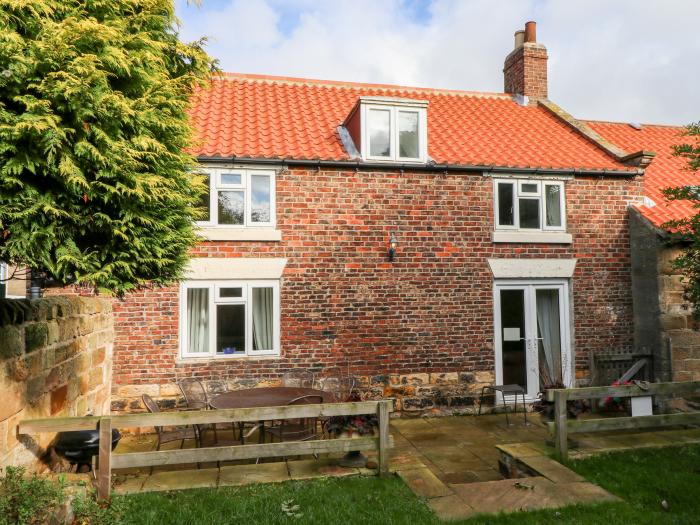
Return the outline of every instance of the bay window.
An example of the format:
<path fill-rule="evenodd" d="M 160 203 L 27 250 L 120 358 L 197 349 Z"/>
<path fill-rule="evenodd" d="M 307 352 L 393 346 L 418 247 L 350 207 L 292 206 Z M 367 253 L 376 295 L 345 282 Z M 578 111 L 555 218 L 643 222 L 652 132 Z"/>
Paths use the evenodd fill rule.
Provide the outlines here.
<path fill-rule="evenodd" d="M 181 284 L 181 353 L 183 357 L 225 357 L 271 355 L 279 354 L 279 280 L 262 281 L 192 281 Z"/>

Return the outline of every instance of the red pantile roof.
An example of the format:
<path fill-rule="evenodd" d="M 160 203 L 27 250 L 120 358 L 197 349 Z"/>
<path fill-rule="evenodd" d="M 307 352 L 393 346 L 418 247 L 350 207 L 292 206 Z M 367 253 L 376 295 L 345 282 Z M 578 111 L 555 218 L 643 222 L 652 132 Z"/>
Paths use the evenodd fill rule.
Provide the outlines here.
<path fill-rule="evenodd" d="M 455 91 L 250 75 L 226 74 L 195 94 L 191 114 L 200 138 L 200 144 L 192 153 L 204 157 L 246 157 L 250 158 L 348 160 L 349 156 L 343 147 L 335 128 L 344 121 L 360 96 L 383 96 L 429 100 L 428 112 L 429 156 L 438 164 L 483 165 L 526 168 L 635 170 L 619 162 L 544 108 L 536 106 L 521 106 L 508 94 Z"/>
<path fill-rule="evenodd" d="M 644 179 L 644 188 L 645 196 L 653 201 L 653 205 L 637 206 L 641 213 L 657 227 L 670 220 L 688 217 L 696 212 L 689 201 L 667 201 L 662 194 L 663 189 L 669 187 L 700 184 L 700 173 L 687 170 L 687 160 L 672 155 L 672 146 L 688 141 L 680 135 L 685 128 L 675 126 L 643 125 L 639 130 L 626 123 L 616 123 L 591 121 L 586 123 L 606 139 L 628 151 L 636 151 L 642 149 L 654 151 L 657 155 L 646 169 Z"/>

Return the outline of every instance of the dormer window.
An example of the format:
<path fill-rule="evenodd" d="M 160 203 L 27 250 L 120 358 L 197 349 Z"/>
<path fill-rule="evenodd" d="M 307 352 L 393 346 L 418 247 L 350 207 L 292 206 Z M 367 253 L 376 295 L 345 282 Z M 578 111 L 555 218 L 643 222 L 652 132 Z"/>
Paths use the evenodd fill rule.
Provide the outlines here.
<path fill-rule="evenodd" d="M 344 125 L 353 141 L 356 148 L 363 160 L 407 163 L 408 162 L 423 163 L 427 162 L 427 102 L 419 100 L 377 97 L 361 97 L 358 103 L 353 110 Z"/>

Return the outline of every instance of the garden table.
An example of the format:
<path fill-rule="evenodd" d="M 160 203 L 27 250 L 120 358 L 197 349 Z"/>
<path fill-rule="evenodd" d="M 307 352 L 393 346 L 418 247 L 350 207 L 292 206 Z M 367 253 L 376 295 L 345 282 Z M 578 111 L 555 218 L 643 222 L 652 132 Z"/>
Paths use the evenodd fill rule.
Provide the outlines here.
<path fill-rule="evenodd" d="M 335 402 L 334 393 L 311 388 L 299 387 L 261 387 L 255 388 L 235 390 L 220 394 L 212 398 L 209 403 L 212 408 L 217 409 L 251 408 L 281 406 L 286 406 L 294 399 L 305 396 L 319 396 L 323 398 L 324 403 Z M 261 421 L 258 426 L 259 430 L 259 442 L 263 443 L 264 435 L 262 429 L 265 422 Z M 238 423 L 242 445 L 244 441 L 243 431 L 244 423 Z"/>

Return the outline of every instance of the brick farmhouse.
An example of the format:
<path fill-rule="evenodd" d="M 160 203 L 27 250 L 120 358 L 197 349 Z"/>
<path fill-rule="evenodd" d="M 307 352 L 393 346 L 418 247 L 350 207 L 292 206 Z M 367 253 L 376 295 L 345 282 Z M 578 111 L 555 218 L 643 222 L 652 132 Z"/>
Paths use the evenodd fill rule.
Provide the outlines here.
<path fill-rule="evenodd" d="M 402 411 L 469 410 L 483 384 L 521 383 L 531 399 L 547 383 L 584 384 L 590 380 L 590 355 L 611 350 L 630 351 L 636 348 L 630 214 L 655 227 L 675 211 L 658 194 L 666 176 L 681 170 L 668 149 L 678 136 L 679 128 L 578 121 L 547 98 L 547 49 L 536 41 L 534 22 L 516 34 L 515 48 L 504 61 L 504 93 L 484 93 L 225 73 L 195 94 L 190 114 L 201 139 L 194 150 L 211 184 L 203 203 L 210 214 L 200 225 L 203 242 L 194 250 L 186 281 L 170 287 L 146 289 L 114 302 L 113 411 L 140 409 L 140 394 L 149 393 L 166 405 L 178 403 L 177 379 L 199 377 L 212 390 L 278 384 L 283 373 L 299 367 L 320 373 L 336 367 L 357 377 L 364 397 L 393 396 Z"/>

